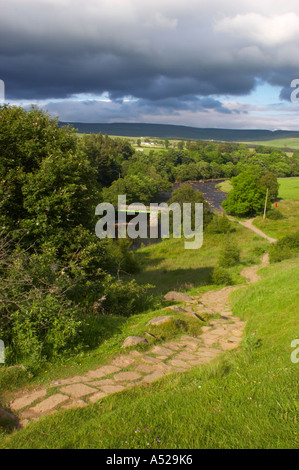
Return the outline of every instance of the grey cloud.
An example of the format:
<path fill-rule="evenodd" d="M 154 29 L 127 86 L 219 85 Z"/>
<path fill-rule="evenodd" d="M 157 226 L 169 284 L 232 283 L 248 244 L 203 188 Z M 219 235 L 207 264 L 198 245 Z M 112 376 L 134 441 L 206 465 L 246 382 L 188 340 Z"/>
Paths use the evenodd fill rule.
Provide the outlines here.
<path fill-rule="evenodd" d="M 0 76 L 6 83 L 7 99 L 49 100 L 69 98 L 75 95 L 87 93 L 97 95 L 107 92 L 116 107 L 110 106 L 109 110 L 129 110 L 123 97 L 130 96 L 140 100 L 129 109 L 138 111 L 143 105 L 150 113 L 172 112 L 188 109 L 192 112 L 211 109 L 228 114 L 233 112 L 221 104 L 217 97 L 221 95 L 246 95 L 255 88 L 258 78 L 285 89 L 297 74 L 298 67 L 296 63 L 299 49 L 299 36 L 296 28 L 299 23 L 299 6 L 295 1 L 287 0 L 279 5 L 270 0 L 262 2 L 255 0 L 241 2 L 214 0 L 206 1 L 150 0 L 90 0 L 84 3 L 78 0 L 11 0 L 3 5 L 0 20 Z M 272 29 L 282 24 L 283 32 L 278 36 Z M 263 23 L 267 29 L 263 37 Z M 282 99 L 287 93 L 283 90 L 281 94 Z"/>

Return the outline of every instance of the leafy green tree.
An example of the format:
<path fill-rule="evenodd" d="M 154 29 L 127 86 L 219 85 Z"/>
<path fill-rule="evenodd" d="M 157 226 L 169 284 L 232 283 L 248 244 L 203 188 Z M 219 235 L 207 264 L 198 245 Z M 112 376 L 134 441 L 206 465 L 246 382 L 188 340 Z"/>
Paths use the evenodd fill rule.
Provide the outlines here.
<path fill-rule="evenodd" d="M 279 184 L 277 180 L 277 178 L 275 174 L 271 172 L 267 172 L 261 177 L 260 182 L 261 186 L 268 188 L 269 192 L 269 197 L 273 200 L 277 199 L 278 195 L 279 188 Z"/>
<path fill-rule="evenodd" d="M 180 184 L 179 188 L 172 192 L 172 197 L 168 200 L 168 204 L 171 204 L 175 202 L 180 204 L 181 207 L 183 207 L 183 203 L 192 203 L 192 221 L 194 221 L 194 213 L 195 203 L 203 203 L 203 218 L 204 228 L 211 221 L 213 216 L 210 210 L 209 204 L 204 200 L 203 194 L 198 191 L 193 189 L 191 185 L 187 183 L 185 183 L 181 185 Z"/>
<path fill-rule="evenodd" d="M 103 201 L 118 205 L 118 195 L 126 195 L 126 202 L 129 204 L 136 202 L 142 203 L 148 206 L 152 201 L 156 203 L 159 189 L 159 182 L 145 175 L 135 174 L 137 175 L 129 175 L 124 178 L 121 178 L 113 182 L 111 186 L 103 189 Z"/>
<path fill-rule="evenodd" d="M 264 208 L 266 193 L 266 188 L 260 184 L 260 178 L 253 170 L 247 170 L 231 180 L 233 188 L 228 195 L 227 200 L 223 201 L 222 205 L 227 212 L 239 216 L 253 216 L 262 212 Z M 272 204 L 268 198 L 268 208 Z"/>
<path fill-rule="evenodd" d="M 97 171 L 97 179 L 101 186 L 104 187 L 110 186 L 112 182 L 120 177 L 122 170 L 122 162 L 127 161 L 134 155 L 134 149 L 126 139 L 112 139 L 106 135 L 98 134 L 84 135 L 80 141 L 80 147 Z"/>
<path fill-rule="evenodd" d="M 46 243 L 51 244 L 62 253 L 69 250 L 73 240 L 80 238 L 80 226 L 82 234 L 93 229 L 94 219 L 94 209 L 100 201 L 100 193 L 96 177 L 96 171 L 88 159 L 79 149 L 76 135 L 71 128 L 59 128 L 57 122 L 41 111 L 33 109 L 27 112 L 21 108 L 4 106 L 0 108 L 0 119 L 5 124 L 0 126 L 1 157 L 0 174 L 0 222 L 7 232 L 21 229 L 22 237 L 22 247 L 27 248 L 34 246 L 35 249 Z"/>

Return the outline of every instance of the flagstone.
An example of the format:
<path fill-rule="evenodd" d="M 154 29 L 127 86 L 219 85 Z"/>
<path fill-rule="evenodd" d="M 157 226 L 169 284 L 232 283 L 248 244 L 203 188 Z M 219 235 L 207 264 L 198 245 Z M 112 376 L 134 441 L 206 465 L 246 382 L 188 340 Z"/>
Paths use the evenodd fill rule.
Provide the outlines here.
<path fill-rule="evenodd" d="M 174 359 L 169 361 L 168 360 L 168 364 L 172 365 L 176 367 L 185 368 L 189 368 L 190 366 L 190 365 L 183 361 L 178 359 Z"/>
<path fill-rule="evenodd" d="M 82 400 L 78 399 L 79 400 L 74 399 L 76 400 L 70 400 L 68 404 L 67 402 L 66 404 L 61 406 L 61 409 L 69 409 L 77 407 L 81 407 L 80 408 L 87 406 L 87 403 Z"/>
<path fill-rule="evenodd" d="M 165 356 L 167 357 L 173 354 L 173 351 L 164 347 L 160 346 L 154 346 L 150 351 L 150 353 L 157 354 L 155 355 Z"/>
<path fill-rule="evenodd" d="M 59 405 L 68 400 L 69 400 L 69 396 L 64 395 L 60 393 L 59 393 L 52 395 L 28 410 L 30 413 L 30 411 L 37 414 L 40 413 L 46 413 L 55 408 Z M 23 414 L 22 417 L 28 417 Z"/>
<path fill-rule="evenodd" d="M 158 364 L 160 363 L 159 359 L 149 356 L 146 355 L 142 357 L 142 360 L 145 362 L 153 364 Z"/>
<path fill-rule="evenodd" d="M 197 343 L 185 340 L 179 342 L 181 343 L 181 344 L 186 346 L 187 347 L 191 350 L 196 350 L 198 348 L 199 344 Z"/>
<path fill-rule="evenodd" d="M 137 357 L 134 353 L 134 355 L 127 354 L 129 355 L 121 355 L 112 360 L 111 364 L 114 366 L 118 366 L 124 368 L 122 367 L 127 367 L 134 364 L 136 362 L 135 357 Z"/>
<path fill-rule="evenodd" d="M 67 394 L 74 398 L 79 398 L 88 395 L 97 391 L 98 390 L 94 388 L 86 385 L 82 383 L 78 384 L 74 384 L 70 385 L 60 388 L 60 392 Z"/>
<path fill-rule="evenodd" d="M 102 391 L 103 391 L 107 394 L 110 394 L 119 392 L 123 390 L 124 390 L 124 386 L 120 385 L 105 385 L 100 387 Z"/>
<path fill-rule="evenodd" d="M 121 370 L 120 368 L 115 366 L 116 365 L 106 365 L 94 370 L 91 370 L 86 373 L 86 377 L 89 378 L 101 378 L 106 376 L 117 372 Z"/>
<path fill-rule="evenodd" d="M 138 370 L 145 373 L 150 373 L 155 371 L 156 369 L 156 367 L 151 365 L 145 364 L 141 364 L 136 367 L 136 370 Z"/>
<path fill-rule="evenodd" d="M 69 378 L 65 379 L 61 379 L 53 381 L 52 381 L 50 385 L 53 387 L 63 385 L 68 385 L 76 383 L 79 383 L 86 380 L 86 377 L 84 376 L 76 376 Z"/>
<path fill-rule="evenodd" d="M 178 343 L 170 342 L 166 343 L 164 343 L 163 346 L 174 351 L 176 351 L 182 349 L 182 345 Z"/>
<path fill-rule="evenodd" d="M 99 387 L 103 385 L 111 385 L 115 384 L 115 380 L 113 379 L 101 379 L 103 380 L 88 381 L 87 384 L 93 387 Z"/>
<path fill-rule="evenodd" d="M 94 403 L 98 401 L 107 396 L 107 393 L 103 392 L 98 392 L 88 397 L 88 400 L 92 403 Z"/>
<path fill-rule="evenodd" d="M 140 378 L 141 376 L 142 375 L 137 372 L 133 371 L 129 371 L 125 372 L 121 372 L 117 374 L 114 375 L 115 382 L 116 381 L 125 381 L 136 380 Z"/>
<path fill-rule="evenodd" d="M 182 352 L 178 353 L 175 357 L 176 359 L 189 360 L 196 359 L 196 356 L 188 352 Z"/>
<path fill-rule="evenodd" d="M 46 389 L 41 389 L 43 390 L 37 390 L 14 400 L 10 405 L 10 407 L 13 411 L 17 411 L 28 406 L 32 404 L 37 400 L 44 397 L 47 393 Z"/>
<path fill-rule="evenodd" d="M 151 374 L 144 377 L 142 381 L 142 382 L 149 383 L 150 383 L 165 375 L 165 372 L 161 371 L 156 371 Z"/>

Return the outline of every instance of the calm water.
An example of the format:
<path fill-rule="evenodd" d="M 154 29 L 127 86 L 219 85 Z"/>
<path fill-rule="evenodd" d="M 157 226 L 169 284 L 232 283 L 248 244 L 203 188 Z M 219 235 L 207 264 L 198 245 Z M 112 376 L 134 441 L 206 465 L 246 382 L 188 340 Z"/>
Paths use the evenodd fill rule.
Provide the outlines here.
<path fill-rule="evenodd" d="M 222 210 L 221 204 L 226 198 L 226 194 L 218 189 L 215 188 L 216 185 L 225 180 L 216 180 L 196 181 L 188 182 L 194 189 L 199 191 L 203 194 L 205 199 L 209 204 L 212 210 Z M 180 185 L 185 183 L 174 183 L 173 190 L 177 189 Z M 165 193 L 164 199 L 166 200 L 172 196 L 170 192 L 167 194 Z"/>

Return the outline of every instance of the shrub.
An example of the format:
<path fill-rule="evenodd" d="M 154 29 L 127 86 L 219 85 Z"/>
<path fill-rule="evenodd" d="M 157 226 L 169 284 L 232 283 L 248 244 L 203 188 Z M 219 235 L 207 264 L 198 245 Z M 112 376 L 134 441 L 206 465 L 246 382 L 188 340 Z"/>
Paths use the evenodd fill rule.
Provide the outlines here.
<path fill-rule="evenodd" d="M 280 220 L 285 218 L 285 216 L 277 209 L 271 209 L 267 211 L 267 218 L 271 220 Z"/>
<path fill-rule="evenodd" d="M 225 243 L 220 253 L 219 264 L 222 267 L 230 267 L 235 265 L 239 263 L 240 261 L 240 250 L 238 246 L 236 244 L 234 240 L 228 239 Z"/>
<path fill-rule="evenodd" d="M 6 347 L 6 363 L 13 364 L 25 359 L 32 363 L 42 360 L 49 360 L 78 346 L 80 342 L 79 334 L 81 322 L 79 318 L 79 309 L 66 295 L 68 289 L 72 286 L 73 280 L 59 265 L 52 252 L 47 252 L 41 255 L 37 254 L 30 256 L 20 248 L 10 252 L 11 245 L 6 238 L 0 238 L 0 293 L 1 297 L 0 312 L 0 336 Z"/>
<path fill-rule="evenodd" d="M 153 305 L 154 298 L 147 292 L 153 287 L 149 284 L 139 286 L 135 280 L 125 283 L 119 280 L 116 280 L 111 277 L 107 278 L 104 290 L 104 294 L 94 305 L 94 311 L 98 313 L 128 316 L 146 309 Z"/>
<path fill-rule="evenodd" d="M 221 267 L 218 266 L 214 268 L 213 269 L 211 276 L 211 283 L 215 285 L 229 285 L 233 284 L 233 282 L 230 273 L 225 269 Z"/>
<path fill-rule="evenodd" d="M 30 362 L 37 362 L 41 360 L 48 360 L 59 356 L 61 353 L 66 354 L 66 350 L 74 349 L 78 350 L 78 337 L 81 323 L 78 317 L 77 311 L 71 303 L 66 301 L 63 302 L 54 295 L 48 295 L 45 297 L 40 291 L 38 297 L 34 299 L 31 305 L 28 309 L 22 308 L 11 314 L 11 330 L 9 335 L 4 334 L 4 342 L 8 338 L 8 359 L 12 362 L 30 357 Z"/>
<path fill-rule="evenodd" d="M 212 220 L 207 227 L 207 231 L 210 233 L 228 233 L 233 231 L 233 228 L 231 223 L 227 216 L 223 215 L 223 216 L 214 215 Z"/>
<path fill-rule="evenodd" d="M 285 259 L 289 259 L 299 251 L 299 231 L 287 235 L 271 246 L 270 251 L 270 262 L 272 263 L 281 261 Z"/>

